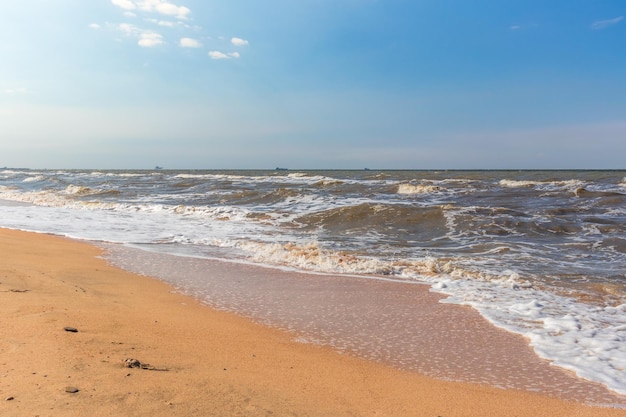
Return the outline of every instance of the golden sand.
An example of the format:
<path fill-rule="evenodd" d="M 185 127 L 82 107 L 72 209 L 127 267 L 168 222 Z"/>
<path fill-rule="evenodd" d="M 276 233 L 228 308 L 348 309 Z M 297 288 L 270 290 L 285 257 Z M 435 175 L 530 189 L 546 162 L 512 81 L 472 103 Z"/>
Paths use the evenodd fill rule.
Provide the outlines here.
<path fill-rule="evenodd" d="M 216 311 L 174 291 L 164 283 L 114 268 L 98 257 L 101 251 L 91 245 L 57 237 L 6 230 L 0 232 L 0 416 L 371 416 L 551 416 L 626 416 L 626 410 L 595 408 L 534 394 L 465 383 L 441 381 L 338 353 L 328 348 L 294 342 L 289 334 L 257 324 L 233 314 Z M 123 361 L 130 358 L 140 361 L 147 369 L 123 367 Z"/>

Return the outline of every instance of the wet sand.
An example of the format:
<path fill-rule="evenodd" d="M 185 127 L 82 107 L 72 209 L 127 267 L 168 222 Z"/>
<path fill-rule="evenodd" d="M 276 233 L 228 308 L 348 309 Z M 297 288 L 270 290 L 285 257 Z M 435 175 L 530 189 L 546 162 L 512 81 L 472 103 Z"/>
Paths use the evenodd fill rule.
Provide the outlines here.
<path fill-rule="evenodd" d="M 100 256 L 101 250 L 88 244 L 46 235 L 0 230 L 0 416 L 74 416 L 85 415 L 182 416 L 201 415 L 248 416 L 285 415 L 310 416 L 626 416 L 626 410 L 599 408 L 528 392 L 500 389 L 484 384 L 443 381 L 395 366 L 340 353 L 331 348 L 295 341 L 293 332 L 270 328 L 229 312 L 218 311 L 176 292 L 165 283 L 111 267 Z M 157 369 L 124 368 L 122 364 L 126 358 L 134 358 Z M 78 392 L 67 392 L 67 387 L 76 387 Z M 76 332 L 63 330 L 68 326 L 75 328 Z"/>
<path fill-rule="evenodd" d="M 429 286 L 420 283 L 392 280 L 382 277 L 324 275 L 281 270 L 253 265 L 155 253 L 119 245 L 104 245 L 109 260 L 125 269 L 163 280 L 215 308 L 243 315 L 263 324 L 291 332 L 295 340 L 332 347 L 338 351 L 440 379 L 478 383 L 509 389 L 538 392 L 558 398 L 593 404 L 617 404 L 626 407 L 626 397 L 611 392 L 605 386 L 578 378 L 574 373 L 552 365 L 535 354 L 526 338 L 507 332 L 492 325 L 470 307 L 441 303 L 442 295 L 429 291 Z"/>

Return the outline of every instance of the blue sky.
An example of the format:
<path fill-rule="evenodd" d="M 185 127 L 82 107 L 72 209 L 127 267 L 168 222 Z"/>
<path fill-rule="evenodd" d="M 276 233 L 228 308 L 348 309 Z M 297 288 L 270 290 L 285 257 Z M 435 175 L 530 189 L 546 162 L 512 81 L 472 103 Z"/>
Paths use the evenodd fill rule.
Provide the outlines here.
<path fill-rule="evenodd" d="M 626 5 L 623 1 L 541 0 L 227 0 L 8 0 L 0 2 L 0 166 L 43 168 L 212 168 L 412 168 L 419 169 L 626 168 Z"/>

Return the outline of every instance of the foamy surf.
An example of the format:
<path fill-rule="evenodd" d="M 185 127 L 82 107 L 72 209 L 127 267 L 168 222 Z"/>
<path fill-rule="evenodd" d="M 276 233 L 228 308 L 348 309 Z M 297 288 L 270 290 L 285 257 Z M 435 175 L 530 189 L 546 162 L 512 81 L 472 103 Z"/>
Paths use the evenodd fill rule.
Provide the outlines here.
<path fill-rule="evenodd" d="M 470 305 L 497 326 L 527 337 L 537 354 L 586 379 L 599 382 L 625 396 L 626 326 L 624 307 L 626 300 L 626 222 L 624 172 L 501 172 L 479 171 L 457 172 L 352 172 L 140 171 L 50 171 L 4 170 L 0 172 L 0 198 L 13 203 L 0 205 L 0 226 L 51 233 L 85 239 L 136 245 L 155 251 L 193 257 L 223 257 L 261 264 L 316 272 L 383 276 L 401 280 L 426 282 L 449 298 L 447 302 Z"/>

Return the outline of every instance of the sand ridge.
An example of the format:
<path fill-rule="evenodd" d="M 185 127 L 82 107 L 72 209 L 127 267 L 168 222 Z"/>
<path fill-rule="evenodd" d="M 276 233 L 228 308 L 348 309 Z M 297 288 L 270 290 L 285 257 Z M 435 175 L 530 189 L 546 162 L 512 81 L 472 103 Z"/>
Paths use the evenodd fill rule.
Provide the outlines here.
<path fill-rule="evenodd" d="M 479 385 L 441 381 L 341 354 L 324 347 L 294 342 L 289 334 L 259 325 L 233 314 L 213 310 L 191 298 L 178 294 L 162 282 L 113 268 L 100 258 L 100 250 L 88 244 L 52 236 L 0 229 L 0 416 L 11 416 L 323 416 L 626 416 L 626 410 L 594 408 L 537 395 Z M 126 367 L 122 364 L 130 357 L 160 370 Z M 64 327 L 74 327 L 76 332 L 66 331 Z M 77 388 L 78 392 L 67 392 L 67 388 Z"/>

